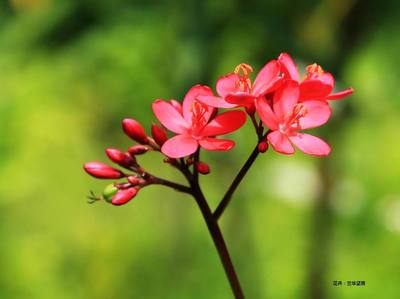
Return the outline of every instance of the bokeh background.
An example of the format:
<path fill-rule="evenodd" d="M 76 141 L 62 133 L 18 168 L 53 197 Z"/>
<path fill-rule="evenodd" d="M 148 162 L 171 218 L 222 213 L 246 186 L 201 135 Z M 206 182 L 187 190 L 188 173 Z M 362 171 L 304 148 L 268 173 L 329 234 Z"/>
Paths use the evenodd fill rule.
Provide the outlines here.
<path fill-rule="evenodd" d="M 333 153 L 325 160 L 298 153 L 291 157 L 281 156 L 271 151 L 261 156 L 246 178 L 221 222 L 223 230 L 247 298 L 278 299 L 301 298 L 313 299 L 400 298 L 400 113 L 400 22 L 399 1 L 348 0 L 296 1 L 231 0 L 134 1 L 112 0 L 2 0 L 0 7 L 0 299 L 88 299 L 153 298 L 176 299 L 232 298 L 230 289 L 203 220 L 193 200 L 186 196 L 161 187 L 148 187 L 125 207 L 114 207 L 103 202 L 88 205 L 85 197 L 91 189 L 99 193 L 107 183 L 91 178 L 82 171 L 82 163 L 92 160 L 106 161 L 103 148 L 110 146 L 125 149 L 132 144 L 121 131 L 120 122 L 123 117 L 135 117 L 148 129 L 154 119 L 149 105 L 156 98 L 182 98 L 188 88 L 197 83 L 213 85 L 218 76 L 231 71 L 240 62 L 250 63 L 257 70 L 281 52 L 289 52 L 301 66 L 317 62 L 337 77 L 337 90 L 353 85 L 357 92 L 347 100 L 335 103 L 333 120 L 316 132 L 333 146 Z M 226 186 L 254 146 L 254 137 L 249 123 L 243 131 L 232 136 L 239 144 L 230 154 L 213 153 L 202 156 L 212 167 L 212 174 L 202 178 L 211 205 L 215 207 Z M 149 154 L 140 161 L 155 173 L 178 181 L 182 178 L 163 163 L 159 155 Z M 333 287 L 334 280 L 364 280 L 366 287 Z"/>

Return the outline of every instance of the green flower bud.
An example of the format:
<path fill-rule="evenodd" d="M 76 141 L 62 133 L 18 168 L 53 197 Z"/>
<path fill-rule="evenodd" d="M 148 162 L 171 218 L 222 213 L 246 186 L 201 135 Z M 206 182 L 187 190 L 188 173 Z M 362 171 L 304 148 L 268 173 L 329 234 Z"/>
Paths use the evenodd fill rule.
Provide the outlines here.
<path fill-rule="evenodd" d="M 118 188 L 115 187 L 114 184 L 110 184 L 108 185 L 107 185 L 103 192 L 103 197 L 107 202 L 111 203 L 112 197 L 118 192 Z"/>

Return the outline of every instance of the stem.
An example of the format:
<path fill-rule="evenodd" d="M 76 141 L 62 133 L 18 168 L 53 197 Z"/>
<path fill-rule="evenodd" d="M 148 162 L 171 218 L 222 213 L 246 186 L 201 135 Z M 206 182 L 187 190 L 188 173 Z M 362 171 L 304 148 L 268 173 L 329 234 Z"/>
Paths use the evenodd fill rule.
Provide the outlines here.
<path fill-rule="evenodd" d="M 178 183 L 172 182 L 168 180 L 162 179 L 157 177 L 153 177 L 153 184 L 157 184 L 167 186 L 172 188 L 178 191 L 191 194 L 192 193 L 192 189 L 188 187 Z"/>
<path fill-rule="evenodd" d="M 236 299 L 244 299 L 244 295 L 242 290 L 226 245 L 223 236 L 219 227 L 217 221 L 213 216 L 212 212 L 207 203 L 205 198 L 200 189 L 196 188 L 193 194 L 204 218 L 213 241 L 218 253 L 231 287 L 233 292 Z"/>
<path fill-rule="evenodd" d="M 258 148 L 258 143 L 255 147 L 247 160 L 240 170 L 228 189 L 223 198 L 216 209 L 213 214 L 215 219 L 218 220 L 230 202 L 233 194 L 248 171 L 256 159 L 259 153 Z"/>
<path fill-rule="evenodd" d="M 242 290 L 225 242 L 223 236 L 216 219 L 213 214 L 203 194 L 199 185 L 198 178 L 198 174 L 196 170 L 194 170 L 193 180 L 191 183 L 192 193 L 199 207 L 202 214 L 219 255 L 221 261 L 230 284 L 232 290 L 236 299 L 244 299 L 244 295 Z M 199 159 L 199 151 L 195 155 L 194 160 L 195 164 Z"/>

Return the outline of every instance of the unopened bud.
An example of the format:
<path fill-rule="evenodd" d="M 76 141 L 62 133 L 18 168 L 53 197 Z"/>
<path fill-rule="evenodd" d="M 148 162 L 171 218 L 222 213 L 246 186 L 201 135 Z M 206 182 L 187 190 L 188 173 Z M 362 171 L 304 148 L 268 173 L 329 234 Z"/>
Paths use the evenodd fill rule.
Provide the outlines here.
<path fill-rule="evenodd" d="M 163 159 L 163 162 L 166 163 L 172 163 L 176 160 L 175 159 L 167 157 Z"/>
<path fill-rule="evenodd" d="M 135 197 L 138 191 L 138 188 L 132 187 L 134 188 L 130 188 L 118 191 L 112 198 L 111 203 L 114 205 L 121 205 L 125 204 L 130 201 L 133 197 Z"/>
<path fill-rule="evenodd" d="M 265 153 L 268 149 L 269 146 L 267 141 L 261 141 L 258 145 L 258 151 L 261 153 Z"/>
<path fill-rule="evenodd" d="M 118 188 L 113 185 L 115 184 L 109 184 L 111 185 L 107 185 L 105 189 L 103 191 L 103 197 L 107 202 L 111 203 L 112 197 L 118 192 Z"/>
<path fill-rule="evenodd" d="M 134 159 L 128 154 L 126 153 L 124 153 L 117 149 L 111 148 L 107 148 L 106 150 L 106 154 L 111 161 L 115 163 L 124 167 L 128 167 L 135 163 Z"/>
<path fill-rule="evenodd" d="M 190 158 L 188 158 L 186 162 L 187 165 L 189 166 L 193 164 L 193 160 Z"/>
<path fill-rule="evenodd" d="M 141 185 L 145 184 L 147 182 L 142 178 L 134 176 L 129 176 L 127 179 L 130 184 L 134 186 Z"/>
<path fill-rule="evenodd" d="M 160 147 L 166 142 L 168 138 L 166 133 L 164 129 L 160 128 L 160 127 L 153 123 L 151 129 L 152 136 L 154 140 Z"/>
<path fill-rule="evenodd" d="M 142 145 L 137 145 L 129 147 L 128 151 L 131 156 L 140 155 L 146 153 L 149 149 L 149 147 Z"/>
<path fill-rule="evenodd" d="M 148 142 L 148 138 L 143 128 L 140 123 L 133 119 L 124 119 L 122 122 L 122 126 L 125 133 L 127 135 L 134 140 L 141 144 L 147 144 Z"/>
<path fill-rule="evenodd" d="M 99 162 L 87 162 L 89 163 L 85 163 L 83 167 L 86 172 L 94 177 L 102 179 L 118 179 L 123 177 L 124 175 L 122 172 L 103 163 Z"/>
<path fill-rule="evenodd" d="M 203 162 L 196 162 L 195 165 L 196 170 L 200 173 L 206 175 L 204 174 L 208 174 L 210 173 L 210 169 L 208 165 L 209 164 L 207 164 Z"/>

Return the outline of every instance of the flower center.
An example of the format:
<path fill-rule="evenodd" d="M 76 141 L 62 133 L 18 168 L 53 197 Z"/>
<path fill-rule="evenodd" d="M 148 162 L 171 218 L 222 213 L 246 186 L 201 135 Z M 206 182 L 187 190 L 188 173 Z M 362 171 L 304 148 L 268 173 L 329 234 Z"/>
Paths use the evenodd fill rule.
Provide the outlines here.
<path fill-rule="evenodd" d="M 192 135 L 193 135 L 197 136 L 207 123 L 207 118 L 206 120 L 205 114 L 209 111 L 209 107 L 195 100 L 192 104 L 191 110 L 192 114 Z"/>
<path fill-rule="evenodd" d="M 249 75 L 253 70 L 251 66 L 247 64 L 243 63 L 237 65 L 234 71 L 234 73 L 238 75 L 240 80 L 236 81 L 236 87 L 238 91 L 247 92 L 250 90 L 251 86 L 251 82 L 249 78 Z"/>
<path fill-rule="evenodd" d="M 279 129 L 281 133 L 288 134 L 301 129 L 300 124 L 300 119 L 305 116 L 306 116 L 308 112 L 305 106 L 301 103 L 295 105 L 292 114 L 289 115 L 281 125 L 280 123 Z"/>
<path fill-rule="evenodd" d="M 309 79 L 315 79 L 319 77 L 320 75 L 324 73 L 324 71 L 321 66 L 315 63 L 311 65 L 308 65 L 306 68 L 306 72 L 307 72 L 303 79 L 303 81 Z"/>

